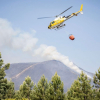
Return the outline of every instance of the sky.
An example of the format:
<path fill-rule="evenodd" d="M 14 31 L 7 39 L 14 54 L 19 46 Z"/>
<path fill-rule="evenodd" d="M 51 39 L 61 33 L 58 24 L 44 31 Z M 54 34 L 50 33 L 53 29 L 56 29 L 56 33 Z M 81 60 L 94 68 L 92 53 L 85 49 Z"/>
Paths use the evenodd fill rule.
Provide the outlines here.
<path fill-rule="evenodd" d="M 2 55 L 2 59 L 4 60 L 4 63 L 11 63 L 32 62 L 40 62 L 50 60 L 58 60 L 65 64 L 67 66 L 71 68 L 80 72 L 78 68 L 79 67 L 89 72 L 95 73 L 95 71 L 97 71 L 100 66 L 100 29 L 99 31 L 100 23 L 100 0 L 8 0 L 0 0 L 0 51 Z M 80 10 L 81 4 L 83 4 L 83 12 L 82 16 L 81 14 L 70 19 L 65 22 L 66 26 L 63 28 L 59 30 L 50 30 L 49 31 L 48 26 L 52 20 L 56 19 L 54 17 L 50 18 L 42 19 L 38 19 L 36 18 L 43 17 L 48 17 L 55 16 L 59 14 L 71 6 L 73 6 L 72 8 L 63 14 L 61 15 L 63 16 L 67 16 L 71 14 Z M 69 34 L 73 34 L 75 36 L 75 40 L 73 41 L 72 42 L 69 38 Z"/>

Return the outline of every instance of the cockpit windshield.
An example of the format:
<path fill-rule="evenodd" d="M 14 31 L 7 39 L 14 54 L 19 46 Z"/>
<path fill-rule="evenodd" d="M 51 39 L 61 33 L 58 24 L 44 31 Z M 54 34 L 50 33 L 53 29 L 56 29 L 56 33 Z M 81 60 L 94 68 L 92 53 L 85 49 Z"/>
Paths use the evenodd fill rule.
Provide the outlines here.
<path fill-rule="evenodd" d="M 55 21 L 51 22 L 53 25 L 54 22 Z"/>
<path fill-rule="evenodd" d="M 50 23 L 50 28 L 54 22 L 55 23 L 54 21 Z"/>

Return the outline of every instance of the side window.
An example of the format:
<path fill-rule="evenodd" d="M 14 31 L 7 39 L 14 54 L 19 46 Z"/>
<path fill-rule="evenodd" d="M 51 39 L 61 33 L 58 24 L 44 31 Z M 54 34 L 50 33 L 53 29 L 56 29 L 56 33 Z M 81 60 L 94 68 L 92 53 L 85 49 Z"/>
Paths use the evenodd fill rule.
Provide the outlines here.
<path fill-rule="evenodd" d="M 52 25 L 54 22 L 53 20 Z"/>

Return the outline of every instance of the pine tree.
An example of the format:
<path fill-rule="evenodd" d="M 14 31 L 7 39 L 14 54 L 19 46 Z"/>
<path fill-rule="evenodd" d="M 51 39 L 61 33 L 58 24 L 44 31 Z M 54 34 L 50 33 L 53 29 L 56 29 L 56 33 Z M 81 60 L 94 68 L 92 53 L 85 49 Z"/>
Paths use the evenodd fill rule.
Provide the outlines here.
<path fill-rule="evenodd" d="M 68 89 L 67 96 L 67 100 L 94 100 L 93 97 L 93 92 L 91 84 L 90 85 L 91 80 L 89 79 L 88 78 L 83 72 L 80 74 L 80 78 L 79 76 L 78 79 L 74 81 L 74 82 L 69 90 Z"/>
<path fill-rule="evenodd" d="M 57 74 L 57 71 L 53 77 L 52 78 L 50 83 L 49 81 L 49 88 L 47 93 L 48 95 L 48 99 L 46 100 L 64 100 L 65 98 L 64 90 L 63 87 L 64 85 L 60 78 Z"/>
<path fill-rule="evenodd" d="M 32 89 L 34 85 L 33 81 L 31 81 L 31 76 L 30 78 L 29 76 L 25 78 L 25 80 L 21 86 L 20 84 L 20 88 L 18 92 L 17 93 L 17 94 L 21 93 L 19 94 L 24 98 L 28 98 L 30 100 L 30 95 L 32 91 Z"/>
<path fill-rule="evenodd" d="M 93 78 L 93 81 L 95 85 L 95 88 L 99 89 L 100 87 L 100 69 L 99 67 L 98 72 L 96 72 Z"/>
<path fill-rule="evenodd" d="M 31 96 L 32 100 L 47 100 L 47 92 L 46 94 L 48 87 L 48 85 L 47 80 L 44 75 L 43 75 L 39 81 L 36 87 L 36 85 L 35 85 L 32 92 Z"/>
<path fill-rule="evenodd" d="M 93 81 L 95 85 L 92 87 L 96 87 L 95 88 L 94 92 L 95 100 L 100 100 L 100 69 L 99 67 L 98 72 L 96 72 L 93 78 Z"/>
<path fill-rule="evenodd" d="M 5 70 L 7 70 L 9 68 L 10 64 L 9 63 L 5 65 L 4 64 L 2 59 L 1 58 L 1 52 L 0 55 L 0 99 L 5 99 L 6 97 L 7 92 L 6 94 L 7 90 L 7 87 L 6 89 L 7 83 L 7 79 L 3 77 L 7 76 L 6 75 Z"/>
<path fill-rule="evenodd" d="M 74 99 L 81 100 L 79 99 L 83 100 L 83 97 L 80 95 L 82 95 L 82 91 L 80 89 L 81 85 L 79 81 L 80 80 L 75 80 L 70 89 L 69 91 L 68 89 L 67 96 L 67 100 L 76 100 Z"/>
<path fill-rule="evenodd" d="M 8 81 L 7 82 L 7 86 L 6 87 L 7 91 L 6 94 L 7 92 L 6 97 L 9 98 L 13 98 L 15 94 L 14 87 L 14 82 L 13 84 L 12 80 Z"/>
<path fill-rule="evenodd" d="M 15 95 L 14 96 L 15 100 L 22 100 L 22 96 L 19 90 L 17 90 L 16 92 L 15 90 Z"/>

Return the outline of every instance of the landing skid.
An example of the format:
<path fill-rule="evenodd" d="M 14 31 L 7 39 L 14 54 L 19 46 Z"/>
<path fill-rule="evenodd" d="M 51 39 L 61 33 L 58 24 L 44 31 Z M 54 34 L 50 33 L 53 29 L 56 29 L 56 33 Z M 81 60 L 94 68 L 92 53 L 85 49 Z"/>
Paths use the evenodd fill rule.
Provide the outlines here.
<path fill-rule="evenodd" d="M 64 28 L 65 24 L 62 26 L 60 26 L 54 30 L 59 30 L 63 28 Z"/>

